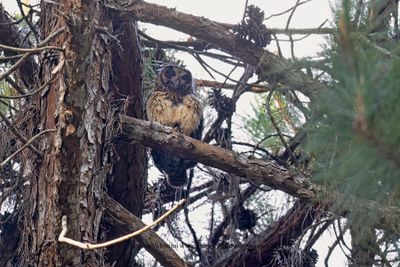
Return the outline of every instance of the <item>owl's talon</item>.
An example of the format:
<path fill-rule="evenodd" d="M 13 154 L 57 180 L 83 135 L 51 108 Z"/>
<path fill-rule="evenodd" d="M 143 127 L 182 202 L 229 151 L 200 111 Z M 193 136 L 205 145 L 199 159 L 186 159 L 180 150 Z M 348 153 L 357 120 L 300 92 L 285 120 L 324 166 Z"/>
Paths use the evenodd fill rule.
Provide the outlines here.
<path fill-rule="evenodd" d="M 179 126 L 177 125 L 173 127 L 173 131 L 179 133 L 181 133 L 181 130 Z"/>

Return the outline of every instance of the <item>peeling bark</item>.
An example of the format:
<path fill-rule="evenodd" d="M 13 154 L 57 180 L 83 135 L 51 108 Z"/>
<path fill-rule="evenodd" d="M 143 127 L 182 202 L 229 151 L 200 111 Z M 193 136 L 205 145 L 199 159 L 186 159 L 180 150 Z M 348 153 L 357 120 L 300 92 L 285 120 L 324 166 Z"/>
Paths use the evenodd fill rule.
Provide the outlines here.
<path fill-rule="evenodd" d="M 111 71 L 111 49 L 99 37 L 95 30 L 95 26 L 111 27 L 110 19 L 97 1 L 84 2 L 71 0 L 63 0 L 56 5 L 50 2 L 42 4 L 43 15 L 41 23 L 42 27 L 41 32 L 46 36 L 63 26 L 67 30 L 52 41 L 51 45 L 65 48 L 65 65 L 63 70 L 51 78 L 54 64 L 47 62 L 42 65 L 42 82 L 47 81 L 52 78 L 56 79 L 42 97 L 41 127 L 45 129 L 54 128 L 58 131 L 49 137 L 46 142 L 42 142 L 41 149 L 46 152 L 43 160 L 38 166 L 38 175 L 31 181 L 30 206 L 25 218 L 25 246 L 22 265 L 47 266 L 57 266 L 104 265 L 103 251 L 83 251 L 57 242 L 57 237 L 61 230 L 61 217 L 67 214 L 70 238 L 88 242 L 97 242 L 100 232 L 100 225 L 103 214 L 102 198 L 108 166 L 103 163 L 104 121 L 108 104 L 105 100 L 109 91 L 108 82 Z M 59 61 L 63 57 L 59 54 Z"/>

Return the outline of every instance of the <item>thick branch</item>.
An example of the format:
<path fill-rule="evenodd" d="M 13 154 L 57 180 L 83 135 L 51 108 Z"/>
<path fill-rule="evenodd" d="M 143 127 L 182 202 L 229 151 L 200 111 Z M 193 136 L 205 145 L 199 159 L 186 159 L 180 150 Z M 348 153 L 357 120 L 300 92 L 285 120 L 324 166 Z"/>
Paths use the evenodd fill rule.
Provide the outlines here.
<path fill-rule="evenodd" d="M 124 115 L 121 119 L 123 123 L 124 132 L 128 134 L 127 138 L 132 141 L 138 141 L 147 146 L 159 149 L 173 153 L 225 171 L 247 179 L 249 181 L 256 184 L 264 184 L 283 191 L 298 198 L 307 199 L 314 198 L 320 190 L 319 186 L 311 184 L 305 176 L 299 173 L 295 173 L 283 168 L 277 164 L 271 161 L 265 161 L 257 159 L 252 159 L 225 149 L 210 145 L 181 134 L 175 131 L 171 127 L 166 127 L 160 124 L 136 119 Z"/>
<path fill-rule="evenodd" d="M 161 238 L 151 229 L 134 238 L 135 240 L 147 250 L 161 265 L 174 267 L 183 266 L 181 267 L 187 266 L 186 264 L 166 242 Z M 131 213 L 127 210 L 121 205 L 111 198 L 107 196 L 105 200 L 107 211 L 111 216 L 110 217 L 114 225 L 115 224 L 125 232 L 132 232 L 138 229 L 140 229 L 146 226 L 140 219 Z"/>
<path fill-rule="evenodd" d="M 293 89 L 298 90 L 308 96 L 311 96 L 318 91 L 324 88 L 324 85 L 314 80 L 310 80 L 306 75 L 291 64 L 278 56 L 266 50 L 256 47 L 236 38 L 236 36 L 219 23 L 210 20 L 203 17 L 199 17 L 177 11 L 171 8 L 139 1 L 131 1 L 129 4 L 122 0 L 114 1 L 107 0 L 106 5 L 110 8 L 125 13 L 127 19 L 135 18 L 140 21 L 168 27 L 185 33 L 210 43 L 235 56 L 247 63 L 258 68 L 257 73 L 272 82 L 279 81 Z"/>
<path fill-rule="evenodd" d="M 336 206 L 341 206 L 341 209 L 336 211 L 339 215 L 344 215 L 349 211 L 349 207 L 375 214 L 377 228 L 390 230 L 396 233 L 400 233 L 399 224 L 395 222 L 400 221 L 400 209 L 397 207 L 385 206 L 372 200 L 364 199 L 360 199 L 354 196 L 342 194 L 326 189 L 319 185 L 312 183 L 309 178 L 300 173 L 294 172 L 283 168 L 274 162 L 251 158 L 214 146 L 202 142 L 181 134 L 169 127 L 156 123 L 140 120 L 126 116 L 122 116 L 123 129 L 128 140 L 135 142 L 141 142 L 143 145 L 163 150 L 225 171 L 247 179 L 248 181 L 259 185 L 263 184 L 287 193 L 293 196 L 316 204 L 325 209 L 329 209 L 332 204 L 336 202 Z"/>

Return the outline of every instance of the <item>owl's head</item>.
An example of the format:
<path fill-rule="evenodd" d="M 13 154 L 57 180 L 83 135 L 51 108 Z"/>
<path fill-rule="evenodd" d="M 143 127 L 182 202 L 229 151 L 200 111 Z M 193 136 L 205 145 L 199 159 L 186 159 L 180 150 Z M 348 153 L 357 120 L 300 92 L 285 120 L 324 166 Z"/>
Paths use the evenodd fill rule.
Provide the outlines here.
<path fill-rule="evenodd" d="M 191 72 L 186 69 L 182 67 L 171 65 L 166 65 L 160 72 L 157 77 L 155 86 L 155 90 L 172 91 L 177 94 L 181 95 L 185 95 L 193 93 L 193 89 L 192 78 Z"/>

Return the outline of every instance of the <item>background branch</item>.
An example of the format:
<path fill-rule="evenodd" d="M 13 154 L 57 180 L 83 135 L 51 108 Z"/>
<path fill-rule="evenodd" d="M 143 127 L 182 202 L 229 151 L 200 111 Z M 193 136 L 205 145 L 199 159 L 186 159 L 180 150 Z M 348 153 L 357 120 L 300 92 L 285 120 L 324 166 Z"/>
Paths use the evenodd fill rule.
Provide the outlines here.
<path fill-rule="evenodd" d="M 280 81 L 288 86 L 300 91 L 306 95 L 311 96 L 318 91 L 322 90 L 326 87 L 318 81 L 309 79 L 306 75 L 289 62 L 266 50 L 251 46 L 240 40 L 231 32 L 217 22 L 212 21 L 208 19 L 184 13 L 171 8 L 145 2 L 133 2 L 128 4 L 123 0 L 114 1 L 106 0 L 106 6 L 125 15 L 125 18 L 129 20 L 135 18 L 140 21 L 168 27 L 190 35 L 217 46 L 224 51 L 237 57 L 243 61 L 257 68 L 257 74 L 263 77 L 267 80 Z"/>

